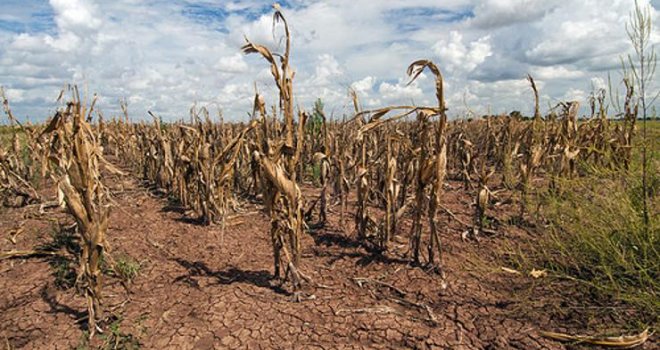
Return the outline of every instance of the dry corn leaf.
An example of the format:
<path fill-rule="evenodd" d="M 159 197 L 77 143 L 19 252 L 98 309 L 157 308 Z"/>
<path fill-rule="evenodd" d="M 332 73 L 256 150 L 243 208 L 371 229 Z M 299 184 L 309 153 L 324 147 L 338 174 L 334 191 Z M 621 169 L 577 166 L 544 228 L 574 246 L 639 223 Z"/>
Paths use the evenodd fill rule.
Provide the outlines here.
<path fill-rule="evenodd" d="M 2 260 L 17 257 L 27 257 L 35 255 L 58 255 L 56 254 L 58 253 L 49 251 L 31 250 L 11 250 L 13 251 L 1 252 L 0 253 L 0 260 Z"/>
<path fill-rule="evenodd" d="M 537 278 L 547 277 L 548 274 L 546 270 L 541 270 L 531 269 L 533 270 L 529 272 L 529 275 L 534 278 L 539 279 Z"/>
<path fill-rule="evenodd" d="M 505 267 L 501 267 L 501 270 L 508 273 L 513 274 L 520 275 L 522 274 L 518 271 L 517 270 Z"/>
<path fill-rule="evenodd" d="M 539 333 L 543 336 L 552 339 L 565 342 L 572 341 L 576 342 L 615 348 L 626 349 L 633 348 L 641 345 L 646 342 L 653 333 L 650 333 L 648 328 L 636 335 L 629 336 L 607 337 L 576 335 L 570 335 L 562 333 L 542 331 Z"/>
<path fill-rule="evenodd" d="M 16 237 L 21 234 L 24 230 L 23 226 L 18 228 L 13 230 L 12 229 L 9 233 L 9 240 L 14 244 L 16 244 Z"/>

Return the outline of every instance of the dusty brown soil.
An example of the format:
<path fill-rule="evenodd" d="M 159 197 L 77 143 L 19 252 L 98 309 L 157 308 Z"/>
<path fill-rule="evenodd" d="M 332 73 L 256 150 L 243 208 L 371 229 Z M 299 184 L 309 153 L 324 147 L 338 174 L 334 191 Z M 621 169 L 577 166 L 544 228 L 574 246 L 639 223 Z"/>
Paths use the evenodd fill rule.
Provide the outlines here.
<path fill-rule="evenodd" d="M 443 261 L 446 278 L 409 264 L 406 255 L 410 219 L 403 220 L 394 250 L 382 256 L 371 254 L 353 240 L 352 218 L 348 219 L 345 230 L 340 229 L 338 206 L 330 206 L 329 225 L 304 237 L 302 269 L 313 281 L 300 296 L 291 294 L 289 286 L 272 279 L 272 258 L 267 219 L 256 203 L 243 202 L 240 213 L 232 216 L 223 235 L 219 226 L 200 226 L 185 216 L 185 211 L 127 177 L 113 180 L 113 189 L 118 206 L 112 212 L 108 238 L 114 257 L 129 256 L 140 262 L 141 270 L 127 291 L 117 278 L 107 277 L 103 303 L 117 319 L 114 338 L 109 329 L 89 345 L 85 344 L 85 300 L 71 288 L 67 289 L 57 285 L 55 258 L 48 256 L 0 260 L 0 340 L 4 346 L 28 349 L 63 349 L 105 346 L 131 338 L 147 349 L 299 349 L 379 349 L 565 349 L 564 345 L 541 337 L 538 330 L 571 331 L 590 331 L 606 320 L 598 317 L 587 317 L 572 306 L 583 304 L 578 300 L 557 300 L 553 289 L 566 288 L 565 282 L 534 279 L 502 271 L 502 252 L 512 247 L 523 248 L 529 234 L 520 229 L 501 224 L 494 235 L 481 237 L 479 241 L 461 239 L 465 226 L 445 214 L 438 215 L 445 252 Z M 52 243 L 58 229 L 53 220 L 72 223 L 61 209 L 47 209 L 45 214 L 39 215 L 37 206 L 17 209 L 0 209 L 0 250 L 27 249 Z M 450 182 L 444 203 L 461 221 L 470 222 L 472 212 L 470 196 L 456 183 Z M 12 244 L 5 234 L 22 223 L 24 230 Z M 503 219 L 513 209 L 505 205 L 492 212 Z M 63 255 L 72 257 L 62 248 Z"/>

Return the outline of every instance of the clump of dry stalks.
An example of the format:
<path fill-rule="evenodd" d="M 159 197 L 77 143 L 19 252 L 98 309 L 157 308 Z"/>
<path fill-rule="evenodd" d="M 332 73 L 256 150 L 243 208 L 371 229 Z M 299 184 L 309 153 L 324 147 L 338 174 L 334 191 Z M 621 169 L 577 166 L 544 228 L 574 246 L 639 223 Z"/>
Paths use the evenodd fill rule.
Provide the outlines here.
<path fill-rule="evenodd" d="M 105 161 L 97 131 L 88 123 L 94 110 L 94 100 L 88 110 L 81 101 L 77 88 L 73 87 L 73 100 L 68 102 L 65 108 L 57 112 L 40 134 L 49 138 L 49 150 L 48 155 L 50 176 L 56 184 L 62 200 L 75 220 L 81 239 L 81 252 L 76 286 L 86 295 L 88 307 L 88 323 L 90 338 L 100 329 L 98 322 L 104 319 L 102 296 L 103 276 L 100 265 L 105 253 L 109 248 L 106 240 L 109 212 L 108 190 L 103 184 L 101 170 L 103 164 L 108 171 L 119 173 L 121 172 Z"/>
<path fill-rule="evenodd" d="M 13 114 L 3 88 L 0 88 L 0 97 L 2 101 L 4 112 L 9 121 L 8 131 L 11 136 L 9 149 L 3 149 L 3 145 L 0 141 L 0 198 L 5 206 L 21 206 L 42 201 L 32 182 L 38 169 L 37 165 L 41 165 L 43 177 L 44 168 L 42 160 L 43 159 L 44 149 L 38 139 L 38 131 L 30 126 L 25 126 L 16 119 Z"/>
<path fill-rule="evenodd" d="M 417 206 L 414 215 L 411 242 L 411 248 L 413 252 L 413 259 L 414 263 L 420 263 L 420 249 L 422 234 L 421 218 L 423 210 L 426 206 L 430 230 L 430 237 L 427 245 L 428 259 L 428 264 L 436 267 L 435 254 L 437 250 L 438 267 L 441 267 L 442 250 L 436 222 L 436 214 L 442 192 L 442 187 L 446 173 L 447 159 L 446 130 L 447 120 L 444 96 L 442 74 L 435 64 L 430 61 L 423 60 L 412 63 L 408 69 L 408 74 L 413 76 L 411 82 L 422 73 L 425 68 L 429 69 L 436 79 L 436 94 L 438 106 L 434 114 L 418 112 L 418 122 L 420 123 L 422 143 L 418 160 L 416 199 Z M 431 138 L 429 134 L 429 118 L 434 115 L 438 115 L 439 119 L 435 126 L 435 137 Z M 423 194 L 427 187 L 430 189 L 430 197 Z M 433 138 L 436 142 L 430 143 Z"/>
<path fill-rule="evenodd" d="M 438 102 L 438 107 L 392 106 L 370 111 L 361 111 L 355 95 L 353 97 L 356 115 L 352 120 L 357 124 L 357 155 L 348 159 L 358 159 L 355 175 L 357 184 L 357 198 L 355 219 L 357 236 L 360 241 L 372 242 L 377 251 L 387 251 L 389 243 L 396 234 L 396 223 L 404 214 L 409 202 L 407 196 L 409 188 L 408 183 L 414 182 L 415 197 L 411 241 L 412 258 L 415 263 L 420 263 L 420 257 L 423 227 L 422 218 L 426 213 L 429 222 L 430 236 L 427 246 L 428 264 L 440 267 L 440 261 L 436 264 L 435 257 L 441 255 L 441 248 L 435 216 L 438 207 L 447 165 L 446 127 L 447 123 L 446 109 L 444 101 L 442 76 L 438 68 L 431 61 L 421 60 L 412 63 L 408 69 L 412 83 L 424 69 L 429 69 L 436 78 L 436 95 Z M 395 126 L 392 131 L 387 129 L 397 121 L 413 114 L 417 114 L 417 121 L 411 128 L 409 124 L 402 124 L 407 130 L 408 136 Z M 369 202 L 375 197 L 384 211 L 380 224 L 370 215 Z M 385 118 L 391 111 L 399 111 L 399 114 Z M 436 123 L 430 123 L 433 117 L 440 117 Z"/>
<path fill-rule="evenodd" d="M 274 23 L 282 22 L 285 32 L 285 52 L 280 56 L 279 66 L 273 53 L 264 46 L 252 43 L 247 38 L 242 50 L 245 54 L 259 54 L 270 64 L 271 72 L 279 92 L 279 107 L 284 119 L 283 139 L 272 138 L 268 131 L 272 127 L 278 129 L 278 125 L 270 126 L 261 97 L 257 94 L 255 101 L 254 111 L 259 113 L 261 122 L 263 126 L 259 138 L 261 140 L 253 154 L 254 159 L 260 166 L 258 171 L 261 176 L 261 187 L 266 208 L 271 220 L 271 227 L 270 231 L 274 257 L 274 275 L 280 277 L 282 258 L 286 267 L 285 278 L 291 277 L 294 288 L 298 288 L 303 280 L 309 280 L 299 269 L 301 251 L 300 242 L 304 227 L 303 213 L 304 199 L 296 181 L 299 161 L 303 150 L 305 117 L 303 111 L 298 114 L 298 128 L 294 128 L 293 87 L 294 72 L 288 63 L 291 49 L 291 39 L 288 24 L 279 6 L 274 4 Z"/>

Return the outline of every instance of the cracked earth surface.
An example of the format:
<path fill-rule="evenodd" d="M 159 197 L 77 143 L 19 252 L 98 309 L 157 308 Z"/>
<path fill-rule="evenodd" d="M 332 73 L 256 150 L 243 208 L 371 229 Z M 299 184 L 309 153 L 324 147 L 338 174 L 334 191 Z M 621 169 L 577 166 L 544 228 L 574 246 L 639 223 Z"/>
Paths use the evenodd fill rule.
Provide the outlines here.
<path fill-rule="evenodd" d="M 441 215 L 438 219 L 444 226 L 441 239 L 445 245 L 444 263 L 446 278 L 408 264 L 405 254 L 410 223 L 405 219 L 401 224 L 401 237 L 392 252 L 382 257 L 369 254 L 353 240 L 352 223 L 347 221 L 345 231 L 340 228 L 338 207 L 330 207 L 329 225 L 303 238 L 302 270 L 315 282 L 305 287 L 302 301 L 294 302 L 288 286 L 281 287 L 272 277 L 272 258 L 267 219 L 256 204 L 244 203 L 241 213 L 231 218 L 223 234 L 218 226 L 198 226 L 185 219 L 183 211 L 140 187 L 134 180 L 121 179 L 113 186 L 120 209 L 113 209 L 107 235 L 113 254 L 125 254 L 141 262 L 141 270 L 127 292 L 116 279 L 106 278 L 104 305 L 120 318 L 121 332 L 134 336 L 145 349 L 565 349 L 563 345 L 539 336 L 539 329 L 559 330 L 574 321 L 558 318 L 554 312 L 543 312 L 552 302 L 532 301 L 530 309 L 520 307 L 534 298 L 543 298 L 543 293 L 532 296 L 537 284 L 528 277 L 502 273 L 496 254 L 513 236 L 525 234 L 508 227 L 500 227 L 502 234 L 481 239 L 480 243 L 461 240 L 462 224 Z M 85 301 L 74 290 L 55 287 L 53 268 L 45 258 L 0 260 L 0 340 L 13 348 L 36 349 L 71 349 L 81 344 L 84 330 Z M 1 226 L 10 229 L 25 220 L 24 229 L 15 246 L 2 236 L 0 250 L 30 249 L 51 239 L 52 219 L 68 220 L 62 211 L 53 208 L 44 216 L 35 215 L 36 209 L 4 209 L 0 214 Z M 470 198 L 459 191 L 448 191 L 446 200 L 459 218 L 470 222 Z"/>

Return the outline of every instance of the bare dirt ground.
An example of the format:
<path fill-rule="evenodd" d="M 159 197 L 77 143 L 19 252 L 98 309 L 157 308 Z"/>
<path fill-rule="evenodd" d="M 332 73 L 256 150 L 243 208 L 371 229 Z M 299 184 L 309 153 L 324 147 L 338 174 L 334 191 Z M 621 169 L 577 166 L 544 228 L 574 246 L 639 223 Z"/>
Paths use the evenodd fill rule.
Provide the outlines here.
<path fill-rule="evenodd" d="M 272 256 L 267 217 L 261 212 L 259 204 L 244 202 L 240 212 L 229 219 L 224 235 L 219 226 L 201 226 L 187 218 L 183 209 L 154 194 L 129 177 L 113 180 L 112 187 L 118 206 L 113 209 L 107 235 L 113 256 L 130 256 L 141 264 L 139 274 L 126 290 L 117 278 L 107 277 L 103 303 L 117 321 L 90 345 L 85 342 L 85 300 L 72 288 L 66 289 L 56 283 L 68 270 L 57 267 L 63 262 L 52 256 L 0 260 L 0 338 L 4 347 L 30 349 L 51 349 L 92 348 L 132 342 L 148 349 L 442 349 L 564 349 L 565 345 L 540 337 L 539 330 L 568 331 L 596 329 L 599 324 L 617 321 L 581 311 L 582 301 L 556 297 L 571 286 L 559 281 L 535 280 L 524 273 L 519 275 L 502 271 L 502 252 L 511 249 L 523 249 L 531 234 L 517 228 L 501 224 L 493 235 L 481 237 L 479 241 L 461 239 L 465 226 L 458 221 L 471 222 L 471 199 L 458 183 L 450 182 L 443 202 L 459 220 L 441 212 L 439 219 L 445 252 L 443 259 L 446 278 L 409 264 L 406 255 L 410 219 L 403 220 L 394 250 L 383 256 L 372 255 L 354 241 L 352 217 L 347 216 L 346 230 L 340 228 L 338 206 L 330 206 L 329 225 L 304 237 L 302 270 L 315 282 L 305 288 L 302 301 L 295 302 L 288 285 L 281 287 L 272 277 Z M 40 216 L 38 206 L 16 209 L 0 209 L 0 250 L 27 249 L 48 245 L 58 247 L 66 257 L 66 242 L 58 241 L 56 219 L 65 226 L 72 222 L 61 209 L 48 209 Z M 6 232 L 21 225 L 24 229 L 14 244 L 7 239 Z M 515 210 L 504 206 L 491 213 L 505 222 L 505 213 Z M 652 349 L 649 341 L 644 348 Z"/>

